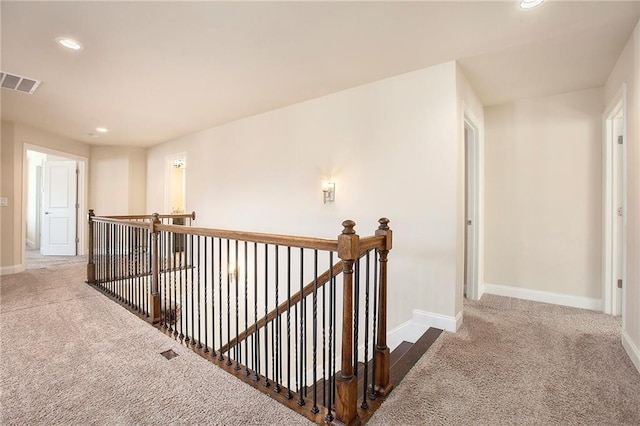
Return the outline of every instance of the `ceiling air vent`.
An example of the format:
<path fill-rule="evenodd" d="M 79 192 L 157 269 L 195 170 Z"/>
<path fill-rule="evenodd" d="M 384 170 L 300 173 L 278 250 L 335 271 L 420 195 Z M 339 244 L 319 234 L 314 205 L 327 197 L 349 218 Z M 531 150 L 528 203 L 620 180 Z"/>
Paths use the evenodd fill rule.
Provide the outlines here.
<path fill-rule="evenodd" d="M 3 72 L 0 72 L 0 86 L 5 89 L 13 90 L 29 94 L 33 94 L 41 82 L 41 81 L 33 79 L 26 77 L 15 75 Z"/>

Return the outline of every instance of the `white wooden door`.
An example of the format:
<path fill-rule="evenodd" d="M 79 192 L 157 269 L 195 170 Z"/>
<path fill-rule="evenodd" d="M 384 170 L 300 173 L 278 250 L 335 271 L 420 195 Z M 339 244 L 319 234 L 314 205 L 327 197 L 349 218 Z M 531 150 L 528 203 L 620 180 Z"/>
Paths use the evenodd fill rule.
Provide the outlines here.
<path fill-rule="evenodd" d="M 76 255 L 77 181 L 77 163 L 73 161 L 47 161 L 44 165 L 43 194 L 42 202 L 41 245 L 41 254 L 46 255 Z"/>

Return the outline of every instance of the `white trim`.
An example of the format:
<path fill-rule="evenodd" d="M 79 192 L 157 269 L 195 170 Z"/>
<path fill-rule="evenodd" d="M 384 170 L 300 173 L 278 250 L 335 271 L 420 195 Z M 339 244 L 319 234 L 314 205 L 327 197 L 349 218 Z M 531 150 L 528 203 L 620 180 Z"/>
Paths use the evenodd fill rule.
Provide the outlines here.
<path fill-rule="evenodd" d="M 471 210 L 471 218 L 466 218 L 466 211 L 464 213 L 464 234 L 465 236 L 464 253 L 465 264 L 464 269 L 466 273 L 463 279 L 466 281 L 469 277 L 467 284 L 467 298 L 474 300 L 479 300 L 478 290 L 479 282 L 479 264 L 481 263 L 479 238 L 481 225 L 480 218 L 480 136 L 479 126 L 475 123 L 479 122 L 472 115 L 465 107 L 463 115 L 463 132 L 468 129 L 469 139 L 469 143 L 466 145 L 466 137 L 464 142 L 465 168 L 465 196 L 464 205 L 466 210 Z M 468 233 L 467 219 L 472 221 L 471 234 Z M 468 258 L 469 251 L 466 243 L 471 243 L 471 259 Z M 469 180 L 471 179 L 473 188 L 469 188 Z M 472 164 L 469 164 L 469 157 L 471 157 Z M 467 204 L 471 204 L 470 208 Z M 470 172 L 472 176 L 469 177 Z"/>
<path fill-rule="evenodd" d="M 617 207 L 613 205 L 614 201 L 614 149 L 616 142 L 611 139 L 611 121 L 615 115 L 622 111 L 623 128 L 622 133 L 624 140 L 622 158 L 622 182 L 623 194 L 626 194 L 626 160 L 627 156 L 626 107 L 626 86 L 624 82 L 603 114 L 603 147 L 602 180 L 602 201 L 603 205 L 602 216 L 603 223 L 602 234 L 602 277 L 603 313 L 621 315 L 624 328 L 625 322 L 625 302 L 626 286 L 623 285 L 622 294 L 622 312 L 616 312 L 616 278 L 621 278 L 626 283 L 626 240 L 627 218 L 626 195 L 622 199 L 623 235 L 622 269 L 622 277 L 616 277 L 614 261 L 614 223 Z"/>
<path fill-rule="evenodd" d="M 26 271 L 25 270 L 25 266 L 24 264 L 21 264 L 17 265 L 13 265 L 0 267 L 0 276 L 9 275 L 18 273 Z"/>
<path fill-rule="evenodd" d="M 626 351 L 632 362 L 635 366 L 639 373 L 640 371 L 640 350 L 634 343 L 631 338 L 625 330 L 622 330 L 622 345 Z"/>
<path fill-rule="evenodd" d="M 22 175 L 22 227 L 22 239 L 21 246 L 23 259 L 26 259 L 26 214 L 24 214 L 26 207 L 27 189 L 26 184 L 27 166 L 26 168 L 27 151 L 34 151 L 49 155 L 52 155 L 76 161 L 78 165 L 78 172 L 77 203 L 79 207 L 77 211 L 76 230 L 76 237 L 79 241 L 77 245 L 76 255 L 88 255 L 87 228 L 85 218 L 88 211 L 88 190 L 89 178 L 88 174 L 89 162 L 89 158 L 66 152 L 52 149 L 26 142 L 23 142 Z"/>
<path fill-rule="evenodd" d="M 602 299 L 598 299 L 536 290 L 484 283 L 483 287 L 484 293 L 527 300 L 566 306 L 592 310 L 602 311 Z"/>
<path fill-rule="evenodd" d="M 454 332 L 461 326 L 463 317 L 462 311 L 458 313 L 455 317 L 418 310 L 413 310 L 413 314 L 412 319 L 401 324 L 387 333 L 387 345 L 391 350 L 395 349 L 398 345 L 404 341 L 415 343 L 430 327 L 442 329 L 447 331 Z"/>

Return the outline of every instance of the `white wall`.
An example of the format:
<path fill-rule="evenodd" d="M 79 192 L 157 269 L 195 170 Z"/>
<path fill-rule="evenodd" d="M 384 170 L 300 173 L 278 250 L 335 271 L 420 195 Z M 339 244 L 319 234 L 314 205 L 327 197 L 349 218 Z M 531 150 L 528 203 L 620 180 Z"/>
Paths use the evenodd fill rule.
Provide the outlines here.
<path fill-rule="evenodd" d="M 151 148 L 148 153 L 147 211 L 162 211 L 164 204 L 164 163 L 168 155 L 185 151 L 187 159 L 187 209 L 196 211 L 199 226 L 335 238 L 342 230 L 341 221 L 352 218 L 360 235 L 371 235 L 377 227 L 377 219 L 386 215 L 394 232 L 394 245 L 389 262 L 389 330 L 410 319 L 413 308 L 454 318 L 456 314 L 456 290 L 459 231 L 457 224 L 460 156 L 456 64 L 451 62 L 348 90 L 217 127 Z M 336 203 L 323 205 L 321 183 L 324 178 L 336 182 Z"/>
<path fill-rule="evenodd" d="M 91 146 L 90 199 L 89 206 L 94 210 L 96 215 L 113 215 L 146 214 L 146 149 L 116 146 Z"/>
<path fill-rule="evenodd" d="M 514 103 L 485 108 L 486 135 L 485 140 L 485 259 L 484 280 L 488 287 L 498 285 L 526 291 L 513 293 L 526 298 L 529 290 L 555 293 L 575 298 L 574 302 L 590 304 L 597 309 L 601 294 L 601 232 L 602 95 L 602 89 L 593 89 L 553 96 L 519 101 Z"/>
<path fill-rule="evenodd" d="M 627 233 L 626 283 L 624 288 L 625 302 L 623 309 L 623 344 L 640 372 L 640 23 L 638 23 L 608 80 L 605 87 L 604 96 L 604 106 L 608 106 L 612 101 L 624 83 L 626 87 L 626 139 L 627 161 L 626 215 Z"/>
<path fill-rule="evenodd" d="M 89 145 L 55 135 L 17 123 L 2 120 L 1 144 L 2 148 L 0 152 L 2 168 L 1 173 L 1 196 L 9 199 L 9 206 L 5 208 L 0 208 L 1 213 L 0 222 L 0 274 L 19 272 L 24 269 L 24 263 L 23 256 L 25 235 L 26 231 L 22 225 L 23 214 L 25 210 L 23 195 L 23 183 L 26 179 L 23 166 L 24 162 L 25 144 L 85 158 L 89 158 Z"/>

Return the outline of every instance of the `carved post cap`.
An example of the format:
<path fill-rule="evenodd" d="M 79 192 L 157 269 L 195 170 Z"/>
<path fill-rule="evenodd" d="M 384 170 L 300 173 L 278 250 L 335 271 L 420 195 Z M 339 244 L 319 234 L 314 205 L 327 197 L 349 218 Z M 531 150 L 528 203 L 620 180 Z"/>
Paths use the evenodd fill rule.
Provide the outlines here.
<path fill-rule="evenodd" d="M 193 210 L 191 216 L 192 220 L 195 220 L 196 218 L 196 212 L 194 211 Z"/>
<path fill-rule="evenodd" d="M 344 227 L 342 234 L 355 234 L 355 232 L 354 228 L 356 224 L 354 221 L 350 220 L 346 220 L 342 222 L 342 226 Z"/>
<path fill-rule="evenodd" d="M 152 216 L 153 222 L 157 222 L 161 219 L 159 219 L 159 214 L 157 213 L 153 213 Z"/>
<path fill-rule="evenodd" d="M 388 225 L 390 221 L 388 218 L 383 218 L 385 217 L 378 219 L 379 224 L 380 224 L 378 229 L 381 230 L 389 230 L 389 226 Z"/>
<path fill-rule="evenodd" d="M 93 217 L 95 216 L 94 211 L 93 209 L 89 209 L 88 214 L 88 221 L 91 222 Z"/>

